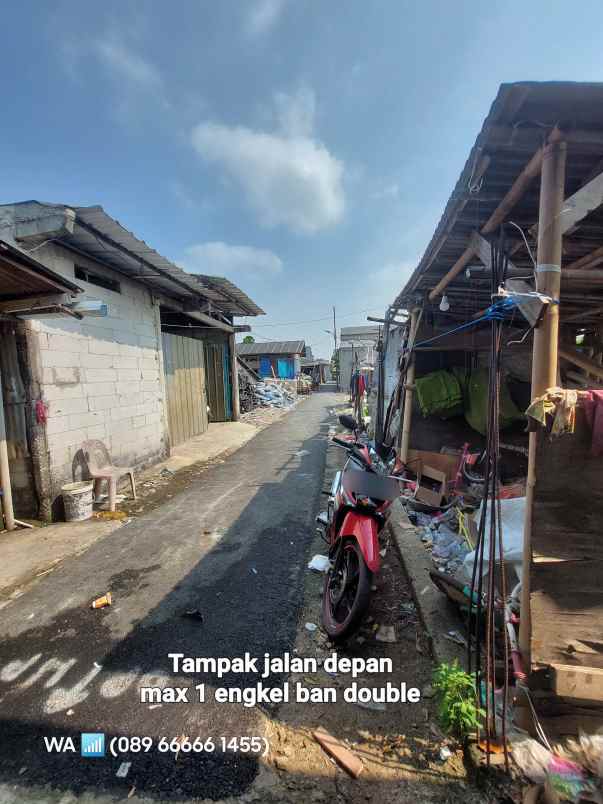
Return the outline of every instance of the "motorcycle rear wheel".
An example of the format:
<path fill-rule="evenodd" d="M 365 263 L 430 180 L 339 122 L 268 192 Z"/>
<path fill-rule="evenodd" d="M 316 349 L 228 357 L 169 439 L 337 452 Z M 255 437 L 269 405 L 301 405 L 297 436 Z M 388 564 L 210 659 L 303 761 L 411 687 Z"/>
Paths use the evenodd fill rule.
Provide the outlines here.
<path fill-rule="evenodd" d="M 369 606 L 373 574 L 366 565 L 361 549 L 355 540 L 347 540 L 342 546 L 343 554 L 326 575 L 322 601 L 322 622 L 327 635 L 334 641 L 344 640 L 357 630 Z"/>

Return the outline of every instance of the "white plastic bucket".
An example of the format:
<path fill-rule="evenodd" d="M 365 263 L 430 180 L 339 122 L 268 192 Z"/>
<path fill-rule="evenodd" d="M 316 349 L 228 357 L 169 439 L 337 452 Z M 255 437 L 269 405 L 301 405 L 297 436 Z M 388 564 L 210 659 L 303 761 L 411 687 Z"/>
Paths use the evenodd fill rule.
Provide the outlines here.
<path fill-rule="evenodd" d="M 92 517 L 93 509 L 93 481 L 81 481 L 64 485 L 61 490 L 65 511 L 65 517 L 66 521 L 79 521 L 86 520 Z"/>

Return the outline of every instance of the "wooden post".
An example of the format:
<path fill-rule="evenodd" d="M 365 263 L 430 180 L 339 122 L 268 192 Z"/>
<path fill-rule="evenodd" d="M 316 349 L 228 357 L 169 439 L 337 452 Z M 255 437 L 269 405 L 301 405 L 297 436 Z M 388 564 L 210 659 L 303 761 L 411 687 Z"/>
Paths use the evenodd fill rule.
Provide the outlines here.
<path fill-rule="evenodd" d="M 554 142 L 545 146 L 543 154 L 539 210 L 536 282 L 538 291 L 558 301 L 560 294 L 563 223 L 562 212 L 564 203 L 566 142 Z M 530 576 L 532 560 L 531 531 L 533 512 L 534 489 L 536 480 L 536 454 L 540 432 L 531 432 L 529 438 L 529 453 L 524 531 L 521 613 L 519 643 L 525 669 L 529 671 L 531 663 L 530 647 L 531 637 L 530 592 Z M 547 307 L 543 320 L 534 331 L 531 396 L 532 400 L 546 392 L 548 388 L 557 385 L 559 322 L 559 304 L 551 303 Z"/>
<path fill-rule="evenodd" d="M 4 526 L 6 530 L 11 531 L 16 529 L 12 498 L 12 493 L 6 436 L 3 395 L 2 386 L 2 377 L 0 372 L 0 485 L 2 492 L 2 508 L 4 520 Z"/>
<path fill-rule="evenodd" d="M 237 358 L 235 334 L 234 333 L 229 336 L 230 363 L 231 377 L 232 411 L 232 421 L 240 421 L 240 407 L 239 390 L 238 377 Z"/>
<path fill-rule="evenodd" d="M 404 404 L 399 456 L 402 463 L 406 464 L 408 457 L 411 424 L 415 373 L 415 354 L 413 349 L 404 381 Z M 410 318 L 410 329 L 408 342 L 414 347 L 415 336 L 418 323 L 419 309 L 417 307 L 411 311 Z"/>

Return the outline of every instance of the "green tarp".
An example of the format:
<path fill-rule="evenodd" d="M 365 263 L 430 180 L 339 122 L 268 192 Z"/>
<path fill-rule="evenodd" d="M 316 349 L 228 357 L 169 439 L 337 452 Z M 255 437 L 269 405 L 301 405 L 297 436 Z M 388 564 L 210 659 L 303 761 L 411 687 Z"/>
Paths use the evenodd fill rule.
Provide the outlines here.
<path fill-rule="evenodd" d="M 415 380 L 418 401 L 423 416 L 438 416 L 442 418 L 447 418 L 462 414 L 463 410 L 463 399 L 460 385 L 456 377 L 448 371 L 439 370 L 419 378 Z"/>
<path fill-rule="evenodd" d="M 486 435 L 487 427 L 489 384 L 489 370 L 484 368 L 472 371 L 466 386 L 465 401 L 465 419 L 471 427 L 482 435 Z M 499 404 L 500 408 L 499 422 L 501 431 L 508 427 L 516 421 L 522 419 L 522 414 L 515 405 L 509 393 L 506 382 L 501 379 Z"/>
<path fill-rule="evenodd" d="M 436 416 L 445 419 L 464 414 L 469 425 L 480 434 L 485 435 L 487 426 L 489 373 L 488 369 L 475 369 L 469 375 L 463 367 L 454 367 L 451 371 L 439 370 L 416 379 L 415 383 L 419 405 L 423 416 Z M 503 378 L 500 390 L 500 428 L 504 429 L 523 417 L 511 398 L 506 383 Z"/>

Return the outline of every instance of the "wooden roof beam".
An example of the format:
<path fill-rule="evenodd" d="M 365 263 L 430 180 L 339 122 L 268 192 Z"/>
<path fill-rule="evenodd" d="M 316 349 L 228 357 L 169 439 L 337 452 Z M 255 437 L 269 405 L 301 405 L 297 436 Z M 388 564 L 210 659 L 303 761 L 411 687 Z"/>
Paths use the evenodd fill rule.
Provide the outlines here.
<path fill-rule="evenodd" d="M 487 234 L 495 231 L 498 227 L 506 218 L 509 213 L 523 196 L 534 178 L 539 175 L 542 166 L 543 152 L 543 148 L 541 145 L 532 157 L 515 180 L 510 188 L 496 209 L 481 229 L 482 234 Z"/>
<path fill-rule="evenodd" d="M 600 379 L 603 379 L 603 367 L 593 360 L 585 355 L 570 347 L 559 344 L 558 351 L 559 357 L 583 369 L 588 373 L 593 375 Z"/>

